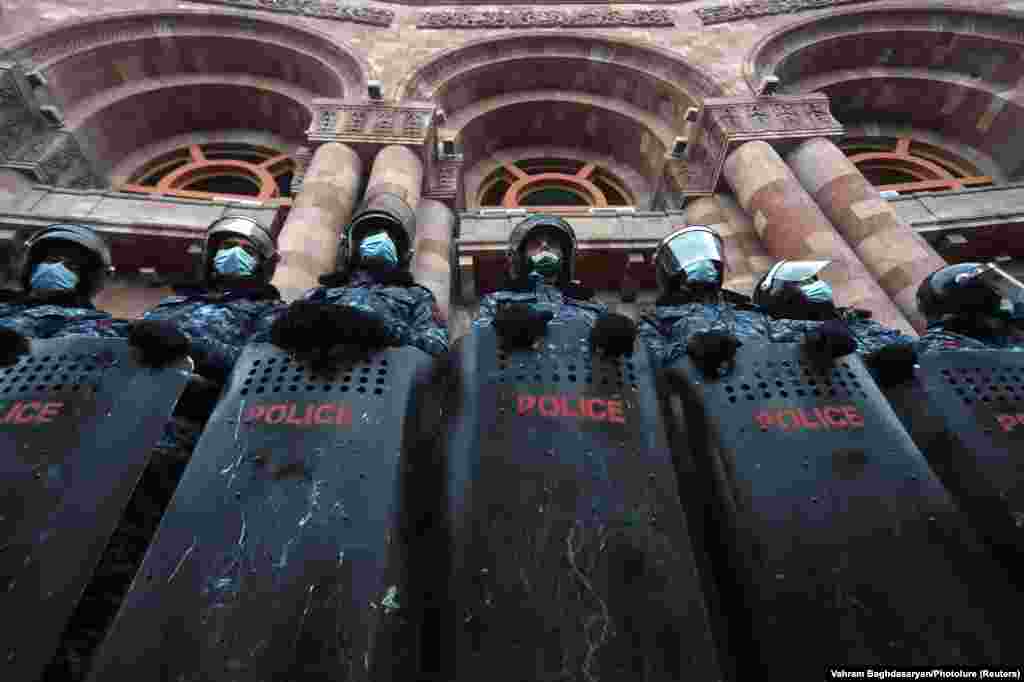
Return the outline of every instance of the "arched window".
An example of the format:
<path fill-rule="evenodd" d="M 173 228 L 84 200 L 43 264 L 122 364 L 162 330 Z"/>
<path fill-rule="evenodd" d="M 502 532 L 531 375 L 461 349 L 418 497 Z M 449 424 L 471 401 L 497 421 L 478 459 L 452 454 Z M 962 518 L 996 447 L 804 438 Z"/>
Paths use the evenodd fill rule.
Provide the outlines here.
<path fill-rule="evenodd" d="M 632 196 L 622 183 L 609 172 L 593 163 L 563 159 L 544 158 L 523 160 L 504 164 L 483 181 L 477 194 L 480 207 L 525 208 L 529 210 L 561 213 L 585 210 L 591 207 L 626 206 L 633 204 Z"/>
<path fill-rule="evenodd" d="M 210 143 L 179 148 L 150 161 L 132 175 L 129 181 L 117 189 L 123 191 L 201 199 L 231 198 L 272 199 L 289 196 L 294 167 L 291 157 L 272 148 L 238 143 Z"/>
<path fill-rule="evenodd" d="M 924 191 L 932 192 L 988 185 L 992 185 L 992 177 L 981 175 L 974 165 L 944 149 L 906 137 L 897 138 L 872 137 L 868 138 L 849 138 L 839 143 L 840 147 L 873 185 L 881 191 L 891 190 L 906 194 Z"/>

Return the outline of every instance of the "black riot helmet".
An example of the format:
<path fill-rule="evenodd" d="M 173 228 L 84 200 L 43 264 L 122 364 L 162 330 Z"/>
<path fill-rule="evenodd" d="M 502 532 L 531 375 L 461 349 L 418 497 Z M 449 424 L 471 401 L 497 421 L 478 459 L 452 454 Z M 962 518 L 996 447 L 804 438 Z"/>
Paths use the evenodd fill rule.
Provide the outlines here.
<path fill-rule="evenodd" d="M 946 266 L 935 271 L 922 282 L 917 292 L 917 306 L 929 323 L 943 320 L 979 316 L 995 316 L 999 314 L 1005 298 L 1012 304 L 1020 302 L 1021 284 L 993 264 L 972 262 Z"/>
<path fill-rule="evenodd" d="M 269 231 L 251 217 L 235 215 L 222 217 L 210 224 L 207 230 L 202 256 L 203 262 L 204 283 L 208 286 L 212 284 L 214 279 L 214 259 L 222 243 L 232 238 L 242 237 L 254 247 L 259 257 L 259 265 L 252 277 L 268 284 L 273 276 L 280 257 L 277 251 L 274 240 Z"/>
<path fill-rule="evenodd" d="M 73 247 L 81 256 L 79 280 L 76 290 L 85 297 L 91 299 L 102 289 L 112 268 L 111 254 L 108 246 L 94 230 L 85 226 L 76 224 L 54 224 L 36 232 L 25 242 L 19 280 L 23 288 L 27 291 L 31 288 L 30 283 L 34 267 L 45 259 L 49 250 L 55 247 Z"/>
<path fill-rule="evenodd" d="M 815 319 L 831 317 L 835 309 L 831 287 L 824 281 L 819 278 L 819 273 L 832 262 L 828 260 L 783 260 L 774 264 L 755 285 L 752 298 L 754 304 L 771 315 L 791 319 Z"/>
<path fill-rule="evenodd" d="M 343 238 L 339 243 L 337 265 L 337 270 L 354 269 L 360 266 L 360 244 L 368 236 L 381 232 L 386 232 L 394 244 L 398 259 L 398 267 L 404 269 L 410 266 L 413 255 L 416 233 L 416 210 L 401 196 L 394 192 L 383 190 L 366 197 L 350 222 L 345 228 Z"/>
<path fill-rule="evenodd" d="M 540 235 L 545 235 L 558 241 L 561 247 L 562 255 L 561 266 L 557 281 L 560 288 L 568 286 L 574 279 L 577 248 L 577 238 L 571 225 L 560 217 L 541 214 L 534 214 L 520 222 L 511 232 L 506 252 L 507 273 L 511 281 L 518 281 L 527 276 L 531 268 L 526 256 L 526 244 Z"/>
<path fill-rule="evenodd" d="M 682 286 L 720 289 L 724 278 L 726 263 L 723 241 L 719 234 L 707 226 L 690 226 L 673 231 L 660 242 L 655 253 L 655 264 L 657 284 L 662 296 Z M 714 268 L 715 273 L 710 273 L 710 268 Z"/>

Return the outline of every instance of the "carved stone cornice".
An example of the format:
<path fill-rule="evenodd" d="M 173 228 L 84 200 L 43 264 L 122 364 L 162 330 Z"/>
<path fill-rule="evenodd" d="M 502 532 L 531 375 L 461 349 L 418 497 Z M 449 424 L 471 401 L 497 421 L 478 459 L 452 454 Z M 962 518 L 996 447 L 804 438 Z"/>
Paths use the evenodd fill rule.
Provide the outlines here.
<path fill-rule="evenodd" d="M 39 134 L 21 146 L 16 154 L 8 158 L 0 167 L 16 169 L 24 172 L 41 184 L 70 187 L 81 189 L 101 187 L 105 184 L 94 172 L 71 132 L 64 130 L 49 130 Z"/>
<path fill-rule="evenodd" d="M 416 28 L 425 29 L 479 28 L 548 28 L 555 27 L 578 28 L 617 27 L 622 26 L 670 27 L 675 25 L 675 18 L 671 10 L 658 8 L 632 9 L 621 9 L 613 7 L 597 7 L 575 10 L 523 7 L 507 9 L 481 10 L 475 9 L 455 9 L 425 12 L 421 14 Z"/>
<path fill-rule="evenodd" d="M 395 13 L 388 9 L 320 0 L 193 0 L 192 1 L 207 4 L 224 5 L 248 9 L 258 9 L 296 15 L 300 15 L 386 27 L 391 25 Z"/>
<path fill-rule="evenodd" d="M 872 0 L 755 0 L 746 2 L 727 4 L 695 9 L 694 11 L 705 25 L 715 24 L 763 16 L 794 13 L 802 11 L 828 8 L 871 1 Z"/>
<path fill-rule="evenodd" d="M 369 144 L 383 146 L 394 144 L 422 147 L 428 138 L 435 106 L 428 103 L 413 103 L 398 105 L 387 103 L 349 103 L 342 100 L 324 99 L 313 99 L 313 121 L 307 132 L 310 142 L 340 142 L 348 144 Z"/>
<path fill-rule="evenodd" d="M 819 92 L 806 95 L 734 98 L 706 98 L 693 130 L 695 131 L 688 144 L 686 160 L 686 182 L 683 194 L 688 196 L 712 194 L 717 187 L 726 158 L 731 151 L 747 141 L 762 140 L 778 146 L 803 139 L 842 136 L 844 128 L 830 113 L 828 96 Z"/>

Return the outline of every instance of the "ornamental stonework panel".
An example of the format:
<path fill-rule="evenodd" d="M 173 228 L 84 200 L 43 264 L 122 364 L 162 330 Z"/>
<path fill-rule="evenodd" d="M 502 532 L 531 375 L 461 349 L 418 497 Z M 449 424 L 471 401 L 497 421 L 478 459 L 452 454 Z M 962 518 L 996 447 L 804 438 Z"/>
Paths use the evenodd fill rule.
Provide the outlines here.
<path fill-rule="evenodd" d="M 401 105 L 381 104 L 371 102 L 359 104 L 346 103 L 342 100 L 316 99 L 313 103 L 313 122 L 307 133 L 311 142 L 340 142 L 352 144 L 367 143 L 383 145 L 398 144 L 417 146 L 423 145 L 427 138 L 434 111 L 433 104 L 405 104 Z"/>
<path fill-rule="evenodd" d="M 424 12 L 417 21 L 417 28 L 425 29 L 486 28 L 550 28 L 557 27 L 580 28 L 615 27 L 670 27 L 675 25 L 674 15 L 669 9 L 623 9 L 612 7 L 599 7 L 576 10 L 521 8 L 486 10 L 458 9 Z"/>
<path fill-rule="evenodd" d="M 394 18 L 394 12 L 386 9 L 331 1 L 309 0 L 191 0 L 199 3 L 222 5 L 250 9 L 258 9 L 296 15 L 301 15 L 385 27 L 390 26 Z"/>
<path fill-rule="evenodd" d="M 793 13 L 803 11 L 836 7 L 843 5 L 863 3 L 872 0 L 755 0 L 746 2 L 735 2 L 709 7 L 695 9 L 694 11 L 705 25 L 715 24 L 763 16 Z"/>
<path fill-rule="evenodd" d="M 843 126 L 831 114 L 827 95 L 818 93 L 804 95 L 734 98 L 707 98 L 694 126 L 694 133 L 688 143 L 686 168 L 687 176 L 684 192 L 687 196 L 706 195 L 714 192 L 719 182 L 725 159 L 732 150 L 747 141 L 762 140 L 774 145 L 784 145 L 798 140 L 819 137 L 837 137 L 843 135 Z"/>

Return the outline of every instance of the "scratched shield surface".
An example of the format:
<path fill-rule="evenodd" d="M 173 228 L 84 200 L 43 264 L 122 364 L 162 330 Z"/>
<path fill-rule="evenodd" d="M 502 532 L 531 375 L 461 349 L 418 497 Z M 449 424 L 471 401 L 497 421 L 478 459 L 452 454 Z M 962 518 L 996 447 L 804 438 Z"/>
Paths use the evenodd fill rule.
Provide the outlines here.
<path fill-rule="evenodd" d="M 148 461 L 150 453 L 188 380 L 192 362 L 187 359 L 160 371 L 142 367 L 134 360 L 134 351 L 124 341 L 69 337 L 56 340 L 32 340 L 32 351 L 12 366 L 0 368 L 0 610 L 10 618 L 21 614 L 5 628 L 0 677 L 4 680 L 34 682 L 52 657 L 66 623 L 74 609 Z"/>
<path fill-rule="evenodd" d="M 934 469 L 970 515 L 976 526 L 1008 561 L 1014 562 L 1018 570 L 1024 567 L 1024 407 L 1024 354 L 1007 351 L 956 351 L 923 355 L 914 381 L 903 387 L 887 391 L 897 412 Z"/>
<path fill-rule="evenodd" d="M 368 351 L 351 348 L 328 370 L 316 370 L 268 343 L 247 346 L 233 371 L 226 393 L 207 426 L 153 542 L 94 665 L 90 680 L 356 680 L 401 678 L 390 669 L 412 661 L 410 590 L 407 569 L 403 478 L 421 445 L 419 431 L 424 421 L 420 390 L 431 385 L 432 358 L 415 348 Z"/>
<path fill-rule="evenodd" d="M 714 558 L 733 627 L 738 659 L 761 674 L 772 669 L 794 679 L 817 679 L 828 664 L 971 664 L 1000 662 L 1012 632 L 1001 621 L 1016 598 L 1001 567 L 995 564 L 856 356 L 839 357 L 831 366 L 818 367 L 801 358 L 796 344 L 747 345 L 740 350 L 734 369 L 723 378 L 707 380 L 686 358 L 669 370 L 683 379 L 698 463 L 714 485 L 716 505 L 709 519 L 725 547 Z"/>
<path fill-rule="evenodd" d="M 617 359 L 590 352 L 586 329 L 552 325 L 536 350 L 502 351 L 492 329 L 479 329 L 459 341 L 453 353 L 456 378 L 444 448 L 448 466 L 448 526 L 453 548 L 451 581 L 453 649 L 445 650 L 446 680 L 481 680 L 499 671 L 502 679 L 529 680 L 579 679 L 718 680 L 720 674 L 675 475 L 659 416 L 647 354 L 638 351 Z"/>

